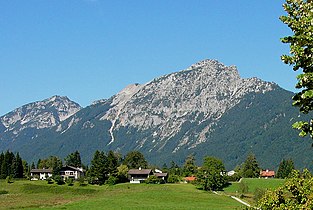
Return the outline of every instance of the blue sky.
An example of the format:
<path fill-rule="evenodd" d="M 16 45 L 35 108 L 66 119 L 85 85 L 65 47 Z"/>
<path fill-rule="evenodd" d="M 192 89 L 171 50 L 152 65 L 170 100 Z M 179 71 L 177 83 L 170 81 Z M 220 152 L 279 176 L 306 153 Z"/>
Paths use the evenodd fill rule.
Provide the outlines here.
<path fill-rule="evenodd" d="M 111 97 L 130 83 L 145 83 L 156 77 L 184 69 L 203 59 L 216 59 L 227 65 L 236 65 L 242 77 L 258 77 L 266 81 L 275 82 L 285 89 L 294 91 L 295 78 L 296 74 L 291 68 L 280 61 L 280 55 L 289 51 L 288 46 L 280 43 L 280 38 L 291 33 L 289 29 L 277 19 L 284 13 L 282 8 L 283 0 L 272 0 L 256 1 L 246 0 L 234 1 L 212 0 L 52 0 L 2 0 L 0 4 L 0 71 L 1 75 L 0 90 L 0 116 L 22 105 L 57 95 L 66 96 L 84 106 L 89 105 L 92 101 Z"/>

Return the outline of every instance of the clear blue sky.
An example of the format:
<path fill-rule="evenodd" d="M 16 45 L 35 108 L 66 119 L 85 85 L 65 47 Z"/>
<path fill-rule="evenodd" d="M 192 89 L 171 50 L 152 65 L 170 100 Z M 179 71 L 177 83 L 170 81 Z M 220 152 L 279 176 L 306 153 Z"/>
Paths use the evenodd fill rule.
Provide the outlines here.
<path fill-rule="evenodd" d="M 280 55 L 289 51 L 288 46 L 280 43 L 280 37 L 290 34 L 289 28 L 279 21 L 279 16 L 283 14 L 282 0 L 265 0 L 261 1 L 241 0 L 237 1 L 209 0 L 24 0 L 1 0 L 0 5 L 0 71 L 1 75 L 0 90 L 0 116 L 22 105 L 57 95 L 67 96 L 85 107 L 96 100 L 110 97 L 131 83 L 145 83 L 156 77 L 184 69 L 203 59 L 216 59 L 227 65 L 236 65 L 242 77 L 258 77 L 266 81 L 272 81 L 289 90 L 294 91 L 295 75 L 291 68 L 280 61 Z"/>

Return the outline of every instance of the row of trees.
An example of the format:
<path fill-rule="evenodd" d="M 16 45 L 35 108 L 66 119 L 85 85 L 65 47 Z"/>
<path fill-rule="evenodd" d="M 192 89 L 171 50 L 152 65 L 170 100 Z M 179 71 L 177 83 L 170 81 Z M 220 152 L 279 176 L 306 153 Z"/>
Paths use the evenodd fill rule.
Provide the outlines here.
<path fill-rule="evenodd" d="M 9 175 L 9 177 L 18 178 L 23 178 L 24 174 L 24 168 L 27 170 L 27 168 L 26 161 L 23 162 L 20 156 L 18 152 L 16 155 L 9 151 L 6 151 L 4 154 L 3 151 L 0 155 L 0 178 L 3 179 L 7 178 Z M 23 164 L 24 162 L 24 165 L 25 166 L 23 168 Z"/>

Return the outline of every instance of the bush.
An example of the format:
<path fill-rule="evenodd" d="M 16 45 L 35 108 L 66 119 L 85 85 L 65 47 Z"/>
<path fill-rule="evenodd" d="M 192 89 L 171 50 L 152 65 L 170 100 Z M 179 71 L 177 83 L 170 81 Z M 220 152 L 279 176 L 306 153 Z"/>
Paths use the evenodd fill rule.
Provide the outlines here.
<path fill-rule="evenodd" d="M 241 181 L 238 186 L 239 186 L 239 188 L 238 192 L 242 194 L 242 195 L 246 193 L 248 193 L 249 189 L 247 184 L 245 182 Z"/>
<path fill-rule="evenodd" d="M 99 184 L 99 182 L 98 178 L 91 176 L 90 176 L 87 178 L 88 184 L 96 185 L 94 184 Z"/>
<path fill-rule="evenodd" d="M 8 194 L 8 191 L 4 190 L 0 190 L 0 195 L 4 194 Z"/>
<path fill-rule="evenodd" d="M 63 185 L 64 183 L 64 182 L 63 178 L 59 175 L 55 175 L 53 179 L 54 179 L 55 182 L 59 185 Z"/>
<path fill-rule="evenodd" d="M 83 177 L 79 177 L 81 178 L 77 178 L 79 179 L 77 180 L 79 184 L 79 186 L 85 186 L 88 184 L 85 184 L 85 178 Z"/>
<path fill-rule="evenodd" d="M 51 177 L 47 177 L 46 180 L 48 184 L 53 184 L 54 183 L 52 178 Z"/>
<path fill-rule="evenodd" d="M 12 175 L 6 177 L 6 182 L 10 184 L 11 183 L 13 183 L 13 180 Z"/>
<path fill-rule="evenodd" d="M 72 178 L 68 178 L 67 177 L 66 182 L 68 186 L 73 186 L 74 184 L 74 180 Z"/>
<path fill-rule="evenodd" d="M 256 187 L 254 194 L 254 200 L 257 202 L 265 195 L 266 191 L 265 189 L 257 188 Z"/>
<path fill-rule="evenodd" d="M 167 180 L 168 183 L 176 183 L 180 182 L 180 177 L 176 175 L 170 175 Z"/>
<path fill-rule="evenodd" d="M 151 176 L 147 179 L 146 179 L 145 183 L 150 184 L 163 184 L 164 182 L 165 181 L 161 179 L 156 177 L 157 176 L 153 175 Z"/>
<path fill-rule="evenodd" d="M 226 176 L 226 180 L 229 182 L 237 182 L 242 178 L 240 174 L 238 173 L 233 174 L 235 175 L 230 176 Z"/>
<path fill-rule="evenodd" d="M 105 184 L 110 185 L 114 185 L 118 183 L 118 178 L 115 177 L 111 175 L 108 179 L 109 180 L 106 180 Z"/>

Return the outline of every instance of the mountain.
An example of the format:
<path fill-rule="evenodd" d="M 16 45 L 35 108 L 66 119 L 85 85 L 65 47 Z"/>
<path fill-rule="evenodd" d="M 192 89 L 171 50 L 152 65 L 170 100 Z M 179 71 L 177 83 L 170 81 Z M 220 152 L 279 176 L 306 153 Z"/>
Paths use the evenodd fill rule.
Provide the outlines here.
<path fill-rule="evenodd" d="M 63 121 L 67 119 L 77 112 L 81 109 L 80 105 L 70 100 L 66 97 L 54 96 L 45 100 L 32 103 L 23 106 L 1 117 L 0 118 L 0 144 L 1 148 L 10 148 L 10 145 L 14 142 L 20 140 L 19 144 L 24 144 L 28 142 L 28 138 L 35 138 L 42 130 L 46 130 L 60 124 Z M 14 146 L 12 149 L 14 150 Z"/>
<path fill-rule="evenodd" d="M 131 150 L 138 150 L 144 153 L 147 159 L 154 164 L 168 163 L 172 160 L 182 164 L 187 155 L 194 154 L 200 163 L 204 155 L 211 155 L 221 158 L 229 170 L 243 162 L 249 152 L 255 153 L 261 166 L 271 168 L 277 167 L 282 158 L 294 158 L 297 167 L 310 167 L 312 152 L 310 148 L 310 141 L 297 138 L 297 132 L 291 129 L 291 125 L 298 117 L 299 113 L 297 109 L 291 106 L 292 93 L 281 88 L 277 84 L 263 81 L 257 78 L 241 78 L 235 66 L 226 66 L 215 60 L 205 60 L 195 64 L 184 70 L 159 77 L 145 84 L 135 84 L 127 86 L 120 92 L 108 99 L 99 100 L 84 109 L 69 102 L 65 104 L 72 104 L 72 110 L 60 117 L 60 112 L 47 112 L 46 108 L 39 109 L 37 103 L 22 107 L 23 112 L 18 109 L 0 118 L 3 127 L 0 123 L 0 144 L 1 148 L 19 151 L 24 158 L 31 161 L 51 155 L 58 155 L 63 157 L 76 150 L 80 151 L 83 161 L 89 162 L 95 150 L 114 150 L 124 154 Z M 45 113 L 55 113 L 51 119 L 51 114 L 36 114 L 38 109 Z M 30 116 L 26 118 L 21 116 Z"/>

